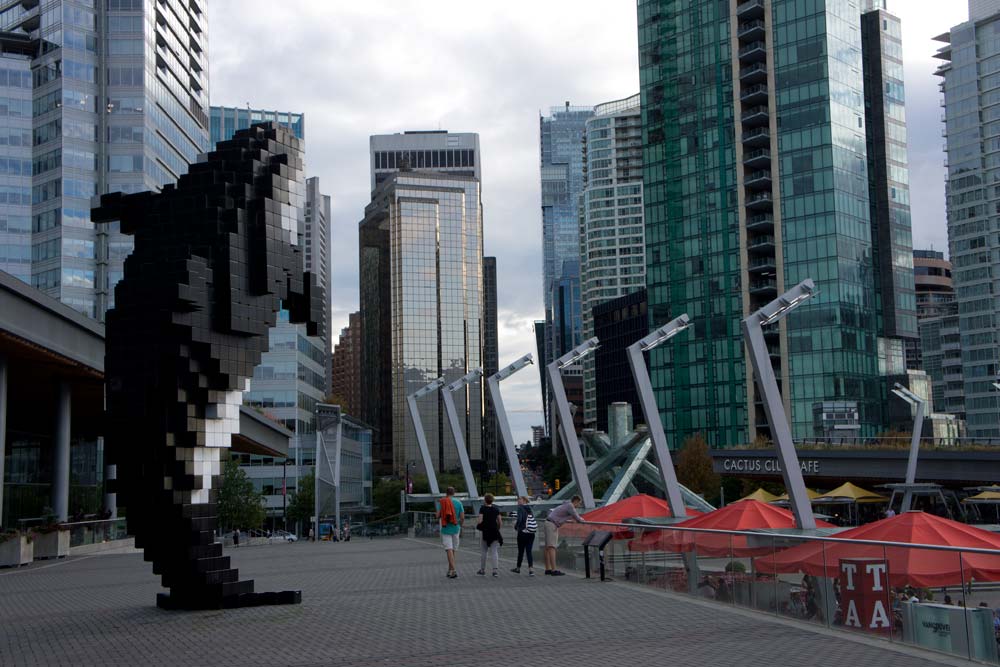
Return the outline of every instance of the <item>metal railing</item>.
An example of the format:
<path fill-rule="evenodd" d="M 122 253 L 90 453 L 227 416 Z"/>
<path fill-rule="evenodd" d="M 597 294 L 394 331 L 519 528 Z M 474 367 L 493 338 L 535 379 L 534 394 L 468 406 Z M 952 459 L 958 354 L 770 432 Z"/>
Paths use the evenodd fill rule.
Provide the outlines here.
<path fill-rule="evenodd" d="M 74 547 L 126 539 L 128 537 L 125 518 L 113 519 L 73 522 L 60 524 L 60 528 L 70 531 L 70 548 Z"/>

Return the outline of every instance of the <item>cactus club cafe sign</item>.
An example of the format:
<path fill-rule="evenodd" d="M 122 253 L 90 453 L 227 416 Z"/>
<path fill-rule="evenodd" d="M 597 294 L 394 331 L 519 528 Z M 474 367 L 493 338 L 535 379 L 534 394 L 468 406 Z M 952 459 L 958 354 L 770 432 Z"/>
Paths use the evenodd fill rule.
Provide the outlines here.
<path fill-rule="evenodd" d="M 781 467 L 779 462 L 776 458 L 754 457 L 726 457 L 721 460 L 723 472 L 755 474 L 766 473 L 781 474 Z M 803 474 L 814 475 L 820 475 L 820 461 L 815 459 L 801 459 L 799 463 Z"/>

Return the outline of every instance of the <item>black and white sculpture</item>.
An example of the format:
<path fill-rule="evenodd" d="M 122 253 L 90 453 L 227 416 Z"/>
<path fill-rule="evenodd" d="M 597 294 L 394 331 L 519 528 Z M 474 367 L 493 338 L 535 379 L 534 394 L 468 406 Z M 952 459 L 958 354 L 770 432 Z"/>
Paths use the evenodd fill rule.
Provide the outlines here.
<path fill-rule="evenodd" d="M 305 198 L 300 141 L 285 131 L 266 123 L 236 133 L 160 193 L 105 194 L 91 218 L 98 223 L 120 222 L 120 231 L 134 237 L 134 250 L 124 263 L 124 276 L 115 289 L 114 307 L 107 313 L 106 364 L 108 429 L 106 441 L 110 461 L 117 464 L 118 501 L 126 507 L 128 530 L 171 592 L 158 594 L 157 605 L 168 608 L 202 609 L 300 602 L 300 592 L 254 593 L 252 580 L 241 582 L 217 538 L 217 486 L 233 433 L 238 430 L 240 404 L 252 373 L 268 346 L 268 332 L 281 308 L 287 309 L 291 322 L 306 322 L 309 335 L 321 333 L 323 293 L 303 270 L 297 242 L 297 216 Z"/>

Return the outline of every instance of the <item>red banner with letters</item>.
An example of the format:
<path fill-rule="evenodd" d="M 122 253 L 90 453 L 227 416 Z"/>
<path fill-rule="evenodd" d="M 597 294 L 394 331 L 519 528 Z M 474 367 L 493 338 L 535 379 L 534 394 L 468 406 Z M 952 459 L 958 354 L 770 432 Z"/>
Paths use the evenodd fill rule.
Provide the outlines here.
<path fill-rule="evenodd" d="M 844 627 L 880 634 L 890 634 L 892 630 L 893 616 L 891 590 L 888 583 L 888 565 L 885 560 L 859 558 L 855 559 L 840 559 L 839 564 L 840 606 L 841 617 Z"/>

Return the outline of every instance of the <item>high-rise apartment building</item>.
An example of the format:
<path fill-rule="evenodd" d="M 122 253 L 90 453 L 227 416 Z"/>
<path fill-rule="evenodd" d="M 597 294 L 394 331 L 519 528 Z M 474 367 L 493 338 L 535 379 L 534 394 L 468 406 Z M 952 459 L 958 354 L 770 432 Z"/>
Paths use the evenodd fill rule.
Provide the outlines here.
<path fill-rule="evenodd" d="M 373 427 L 373 462 L 381 471 L 404 475 L 413 462 L 415 470 L 422 469 L 422 459 L 405 398 L 438 377 L 450 383 L 483 365 L 483 259 L 480 185 L 476 176 L 419 170 L 388 174 L 376 188 L 359 227 L 360 309 L 364 334 L 362 346 L 362 419 Z M 441 472 L 459 468 L 458 454 L 438 391 L 418 400 L 419 413 L 435 467 Z M 483 382 L 475 382 L 454 395 L 470 459 L 482 459 Z"/>
<path fill-rule="evenodd" d="M 947 184 L 947 211 L 950 255 L 958 311 L 965 415 L 968 437 L 1000 437 L 1000 393 L 993 385 L 1000 376 L 1000 234 L 1000 193 L 993 184 L 1000 179 L 1000 145 L 994 140 L 1000 125 L 1000 73 L 1000 43 L 994 37 L 1000 30 L 1000 1 L 974 0 L 969 3 L 970 20 L 935 39 L 946 43 L 936 54 L 944 62 L 937 71 L 944 96 L 948 179 Z"/>
<path fill-rule="evenodd" d="M 361 415 L 361 363 L 362 333 L 360 312 L 349 313 L 349 324 L 341 330 L 339 341 L 333 349 L 331 365 L 331 393 L 335 402 L 339 402 L 345 413 L 352 415 Z"/>
<path fill-rule="evenodd" d="M 488 377 L 499 371 L 497 277 L 496 257 L 483 257 L 483 344 L 482 363 L 484 377 Z M 488 391 L 484 391 L 483 444 L 483 456 L 489 470 L 506 470 L 506 458 L 498 444 L 498 428 L 495 411 Z"/>
<path fill-rule="evenodd" d="M 583 341 L 595 336 L 593 308 L 599 304 L 645 287 L 645 245 L 642 188 L 642 129 L 640 109 L 640 94 L 596 106 L 593 117 L 586 121 L 585 146 L 585 185 L 582 197 L 580 239 L 580 261 Z M 606 415 L 599 414 L 597 397 L 596 358 L 593 354 L 583 359 L 584 407 L 584 424 L 606 423 Z"/>
<path fill-rule="evenodd" d="M 324 355 L 328 358 L 331 354 L 332 344 L 331 322 L 332 314 L 332 302 L 330 298 L 331 266 L 330 268 L 331 197 L 320 192 L 320 182 L 318 177 L 307 178 L 304 217 L 304 230 L 302 240 L 304 247 L 304 270 L 318 276 L 318 282 L 324 289 L 327 296 L 323 314 L 322 338 Z M 331 390 L 329 367 L 324 374 L 325 380 L 324 395 L 328 395 Z"/>
<path fill-rule="evenodd" d="M 582 342 L 582 314 L 580 298 L 580 206 L 584 185 L 584 143 L 587 120 L 593 116 L 593 107 L 570 106 L 568 101 L 561 107 L 552 107 L 548 116 L 539 116 L 543 269 L 543 297 L 545 313 L 545 347 L 539 349 L 539 366 L 542 371 L 542 393 L 544 409 L 548 410 L 548 383 L 544 371 L 545 365 Z"/>
<path fill-rule="evenodd" d="M 176 180 L 209 146 L 208 123 L 207 0 L 151 2 L 140 0 L 110 0 L 103 2 L 0 0 L 0 96 L 7 111 L 0 137 L 0 200 L 7 230 L 0 233 L 0 266 L 77 310 L 100 319 L 114 302 L 114 286 L 122 276 L 122 263 L 132 247 L 130 238 L 117 232 L 115 225 L 94 226 L 90 220 L 91 197 L 105 192 L 155 190 Z"/>
<path fill-rule="evenodd" d="M 908 368 L 926 371 L 931 381 L 931 392 L 934 409 L 938 412 L 950 413 L 964 419 L 964 383 L 962 377 L 962 354 L 959 327 L 959 313 L 952 280 L 952 265 L 940 251 L 926 250 L 914 250 L 914 272 L 917 302 L 918 326 L 920 334 L 919 345 L 908 349 Z"/>
<path fill-rule="evenodd" d="M 665 0 L 640 0 L 638 7 L 648 297 L 651 326 L 688 312 L 694 323 L 693 330 L 651 353 L 652 376 L 669 442 L 678 447 L 686 436 L 701 431 L 713 446 L 737 445 L 768 434 L 766 416 L 758 400 L 741 333 L 740 320 L 808 277 L 820 287 L 816 297 L 765 332 L 794 437 L 811 437 L 828 432 L 823 405 L 836 403 L 857 414 L 859 435 L 873 436 L 883 429 L 888 377 L 904 371 L 902 338 L 913 335 L 912 279 L 905 279 L 910 256 L 903 122 L 899 21 L 874 4 L 819 3 L 808 0 L 696 0 L 681 4 Z"/>

